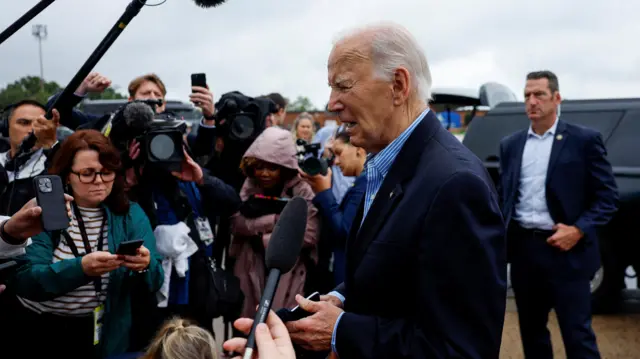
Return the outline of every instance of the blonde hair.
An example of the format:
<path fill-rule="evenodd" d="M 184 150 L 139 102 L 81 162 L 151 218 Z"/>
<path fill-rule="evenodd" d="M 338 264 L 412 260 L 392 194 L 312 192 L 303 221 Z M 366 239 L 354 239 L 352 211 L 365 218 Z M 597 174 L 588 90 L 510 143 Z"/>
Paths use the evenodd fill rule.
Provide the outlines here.
<path fill-rule="evenodd" d="M 158 86 L 161 91 L 163 96 L 166 96 L 167 92 L 166 87 L 162 80 L 160 79 L 158 75 L 153 73 L 140 76 L 131 81 L 128 87 L 129 96 L 133 98 L 138 90 L 142 85 L 143 83 L 147 82 L 151 82 Z"/>
<path fill-rule="evenodd" d="M 142 359 L 218 359 L 217 346 L 213 337 L 208 331 L 187 320 L 179 318 L 174 318 L 167 321 L 158 332 Z"/>
<path fill-rule="evenodd" d="M 315 134 L 315 130 L 314 126 L 315 118 L 310 113 L 306 112 L 302 112 L 296 119 L 292 127 L 291 131 L 294 141 L 298 139 L 297 129 L 300 122 L 305 119 L 310 121 L 312 126 L 311 131 L 312 131 L 311 135 L 312 139 Z"/>

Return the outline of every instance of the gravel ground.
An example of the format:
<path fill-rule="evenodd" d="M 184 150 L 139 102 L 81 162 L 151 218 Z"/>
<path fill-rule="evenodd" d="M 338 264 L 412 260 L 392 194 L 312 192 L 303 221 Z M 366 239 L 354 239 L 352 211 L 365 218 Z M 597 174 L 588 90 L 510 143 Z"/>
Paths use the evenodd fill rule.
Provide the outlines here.
<path fill-rule="evenodd" d="M 602 359 L 629 359 L 640 358 L 640 314 L 618 314 L 620 315 L 598 316 L 593 317 L 593 323 L 602 357 Z M 508 302 L 503 334 L 502 349 L 500 359 L 523 359 L 517 316 L 513 300 L 509 298 Z M 562 359 L 566 358 L 558 325 L 554 314 L 552 313 L 549 319 L 549 327 L 552 337 L 555 355 L 555 359 Z M 221 320 L 214 320 L 214 328 L 219 342 L 223 337 L 222 324 Z"/>
<path fill-rule="evenodd" d="M 601 354 L 603 359 L 627 359 L 640 358 L 640 314 L 618 314 L 620 315 L 597 316 L 593 317 L 593 324 Z M 502 349 L 500 359 L 520 359 L 524 357 L 522 352 L 517 315 L 513 303 L 509 299 L 503 334 Z M 559 329 L 555 315 L 551 313 L 549 320 L 549 327 L 554 348 L 554 359 L 560 359 L 566 358 Z"/>

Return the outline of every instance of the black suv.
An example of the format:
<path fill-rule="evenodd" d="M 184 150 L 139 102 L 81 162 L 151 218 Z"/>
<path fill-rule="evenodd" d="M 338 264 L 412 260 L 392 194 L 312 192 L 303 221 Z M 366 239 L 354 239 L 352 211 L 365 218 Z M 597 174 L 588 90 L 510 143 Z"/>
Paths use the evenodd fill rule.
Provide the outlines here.
<path fill-rule="evenodd" d="M 594 312 L 606 312 L 614 310 L 620 301 L 622 291 L 626 286 L 627 267 L 632 266 L 636 274 L 640 269 L 640 243 L 635 239 L 639 236 L 634 230 L 636 222 L 640 220 L 640 99 L 598 99 L 596 100 L 573 100 L 563 101 L 561 107 L 561 116 L 562 120 L 594 129 L 601 133 L 608 152 L 608 158 L 613 168 L 620 196 L 620 207 L 618 212 L 610 223 L 603 229 L 600 239 L 602 266 L 593 279 L 591 285 Z M 524 103 L 500 103 L 482 117 L 478 117 L 472 121 L 463 140 L 464 144 L 484 162 L 494 181 L 498 181 L 498 169 L 499 143 L 505 136 L 528 127 L 530 123 L 525 113 Z"/>

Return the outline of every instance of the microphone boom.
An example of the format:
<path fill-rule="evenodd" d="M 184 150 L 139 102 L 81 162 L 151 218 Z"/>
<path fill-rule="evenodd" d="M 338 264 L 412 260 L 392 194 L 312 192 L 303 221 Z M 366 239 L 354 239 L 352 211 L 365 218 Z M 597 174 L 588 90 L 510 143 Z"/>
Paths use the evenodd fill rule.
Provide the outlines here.
<path fill-rule="evenodd" d="M 0 45 L 25 25 L 41 12 L 54 2 L 56 0 L 42 0 L 37 4 L 33 7 L 21 17 L 8 27 L 0 34 Z"/>

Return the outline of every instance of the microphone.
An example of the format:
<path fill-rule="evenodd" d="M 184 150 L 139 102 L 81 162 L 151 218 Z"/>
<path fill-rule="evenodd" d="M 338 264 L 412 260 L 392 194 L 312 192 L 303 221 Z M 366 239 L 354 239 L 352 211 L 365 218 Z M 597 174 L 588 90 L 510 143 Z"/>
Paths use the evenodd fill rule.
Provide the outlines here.
<path fill-rule="evenodd" d="M 45 118 L 52 119 L 52 110 L 57 107 L 58 103 L 63 103 L 68 100 L 79 86 L 108 50 L 134 17 L 138 15 L 142 7 L 146 5 L 147 0 L 132 0 L 129 4 L 124 12 L 94 51 L 65 88 L 48 109 Z M 26 156 L 35 145 L 37 141 L 37 139 L 32 131 L 22 142 L 15 157 Z M 217 6 L 225 2 L 225 0 L 193 0 L 197 5 L 204 8 L 213 7 Z M 28 15 L 32 18 L 54 1 L 48 0 L 40 2 L 45 5 L 32 15 Z M 14 32 L 30 20 L 25 14 L 20 20 L 25 21 L 12 32 Z M 6 35 L 4 31 L 1 35 L 10 36 L 10 34 Z"/>
<path fill-rule="evenodd" d="M 137 130 L 144 130 L 154 119 L 155 114 L 151 107 L 142 102 L 133 102 L 125 106 L 122 114 L 126 124 L 129 128 Z"/>
<path fill-rule="evenodd" d="M 266 250 L 265 259 L 265 263 L 269 271 L 265 286 L 254 321 L 253 325 L 249 334 L 244 355 L 244 359 L 251 359 L 256 346 L 255 339 L 255 333 L 257 325 L 265 322 L 271 307 L 272 302 L 281 274 L 289 272 L 295 264 L 299 256 L 303 241 L 306 229 L 307 215 L 308 206 L 306 200 L 300 197 L 294 197 L 287 204 L 283 210 L 277 223 L 273 231 Z"/>
<path fill-rule="evenodd" d="M 215 7 L 225 2 L 225 0 L 194 0 L 194 1 L 199 7 L 206 8 Z"/>

